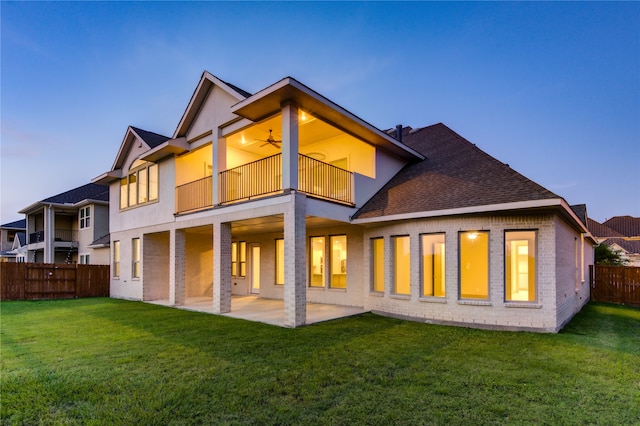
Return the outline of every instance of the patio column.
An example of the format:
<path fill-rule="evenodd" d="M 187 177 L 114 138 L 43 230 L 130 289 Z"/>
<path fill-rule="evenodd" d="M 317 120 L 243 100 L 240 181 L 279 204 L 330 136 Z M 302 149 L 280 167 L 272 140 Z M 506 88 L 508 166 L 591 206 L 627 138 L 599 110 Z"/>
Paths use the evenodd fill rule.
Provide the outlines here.
<path fill-rule="evenodd" d="M 185 273 L 186 251 L 186 240 L 184 230 L 180 230 L 170 229 L 169 280 L 169 291 L 170 305 L 175 306 L 185 305 Z"/>
<path fill-rule="evenodd" d="M 292 200 L 284 214 L 284 256 L 285 260 L 284 279 L 284 325 L 290 327 L 297 327 L 306 323 L 306 224 L 306 196 L 301 193 L 292 194 Z"/>
<path fill-rule="evenodd" d="M 281 105 L 282 111 L 282 186 L 283 190 L 290 189 L 296 190 L 298 187 L 298 152 L 299 148 L 298 141 L 298 109 L 296 105 L 289 102 Z"/>
<path fill-rule="evenodd" d="M 213 268 L 213 307 L 214 313 L 226 313 L 231 311 L 231 227 L 230 223 L 215 222 L 213 225 L 213 248 L 214 252 L 213 259 L 214 263 Z"/>
<path fill-rule="evenodd" d="M 212 134 L 214 135 L 218 134 L 216 143 L 214 138 L 214 141 L 212 149 L 212 203 L 215 207 L 220 204 L 220 190 L 219 186 L 220 184 L 219 173 L 226 170 L 226 139 L 219 135 L 220 131 L 215 128 Z"/>
<path fill-rule="evenodd" d="M 43 263 L 54 263 L 55 261 L 54 251 L 55 231 L 55 212 L 53 208 L 49 205 L 44 207 L 44 222 L 43 239 L 44 243 L 43 256 Z"/>

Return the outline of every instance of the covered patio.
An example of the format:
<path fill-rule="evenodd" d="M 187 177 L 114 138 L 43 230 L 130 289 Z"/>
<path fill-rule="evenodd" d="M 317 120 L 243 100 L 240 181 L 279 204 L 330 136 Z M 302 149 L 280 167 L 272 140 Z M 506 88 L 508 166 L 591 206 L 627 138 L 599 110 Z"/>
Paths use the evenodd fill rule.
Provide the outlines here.
<path fill-rule="evenodd" d="M 224 316 L 285 327 L 284 308 L 284 300 L 278 300 L 261 298 L 256 295 L 249 295 L 245 296 L 232 296 L 232 303 L 231 312 L 220 314 Z M 306 303 L 306 325 L 360 314 L 366 311 L 361 308 L 326 304 Z M 188 310 L 213 314 L 214 312 L 212 299 L 208 297 L 199 297 L 197 298 L 187 298 L 184 305 L 171 307 Z M 147 302 L 164 306 L 171 306 L 169 300 L 158 300 Z"/>

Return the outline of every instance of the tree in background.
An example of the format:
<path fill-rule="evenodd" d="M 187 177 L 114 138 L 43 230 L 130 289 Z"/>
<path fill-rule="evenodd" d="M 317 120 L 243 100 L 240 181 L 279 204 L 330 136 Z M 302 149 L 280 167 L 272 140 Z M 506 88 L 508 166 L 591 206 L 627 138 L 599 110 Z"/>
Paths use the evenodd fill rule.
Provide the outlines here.
<path fill-rule="evenodd" d="M 620 251 L 614 250 L 607 246 L 603 243 L 599 243 L 595 248 L 595 264 L 601 265 L 612 266 L 624 266 L 630 262 L 627 259 L 623 258 Z"/>

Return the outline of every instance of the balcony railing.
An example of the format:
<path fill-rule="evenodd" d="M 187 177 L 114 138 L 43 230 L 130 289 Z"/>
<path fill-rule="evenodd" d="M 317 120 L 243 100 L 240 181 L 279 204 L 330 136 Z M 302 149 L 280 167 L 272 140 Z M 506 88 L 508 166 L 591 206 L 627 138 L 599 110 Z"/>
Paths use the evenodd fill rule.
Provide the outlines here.
<path fill-rule="evenodd" d="M 220 205 L 257 198 L 277 193 L 282 191 L 282 154 L 278 154 L 249 163 L 219 173 L 219 187 Z M 314 159 L 303 155 L 298 155 L 298 190 L 310 196 L 347 204 L 353 205 L 353 173 L 335 166 Z M 207 177 L 196 181 L 181 185 L 176 188 L 176 213 L 184 213 L 212 207 L 212 177 Z"/>
<path fill-rule="evenodd" d="M 176 187 L 176 212 L 181 213 L 212 207 L 212 177 L 210 176 Z"/>
<path fill-rule="evenodd" d="M 220 173 L 220 203 L 226 203 L 250 199 L 276 193 L 282 190 L 282 165 L 281 154 L 277 154 L 272 156 L 236 167 Z"/>
<path fill-rule="evenodd" d="M 298 189 L 310 195 L 330 200 L 348 204 L 353 204 L 353 173 L 327 163 L 312 158 L 304 155 L 300 154 L 298 159 L 299 173 Z"/>
<path fill-rule="evenodd" d="M 54 234 L 54 242 L 74 242 L 78 241 L 78 235 L 77 231 L 66 229 L 55 229 Z M 37 231 L 37 232 L 29 234 L 29 244 L 34 244 L 44 242 L 44 231 Z"/>

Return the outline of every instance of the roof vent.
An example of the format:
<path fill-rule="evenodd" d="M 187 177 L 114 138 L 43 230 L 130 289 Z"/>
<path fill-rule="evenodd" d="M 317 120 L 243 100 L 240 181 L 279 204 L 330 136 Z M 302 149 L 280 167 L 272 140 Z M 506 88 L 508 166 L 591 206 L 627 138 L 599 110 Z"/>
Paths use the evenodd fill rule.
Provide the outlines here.
<path fill-rule="evenodd" d="M 400 142 L 402 142 L 402 130 L 403 126 L 401 124 L 397 124 L 399 125 L 396 125 L 396 139 Z"/>

